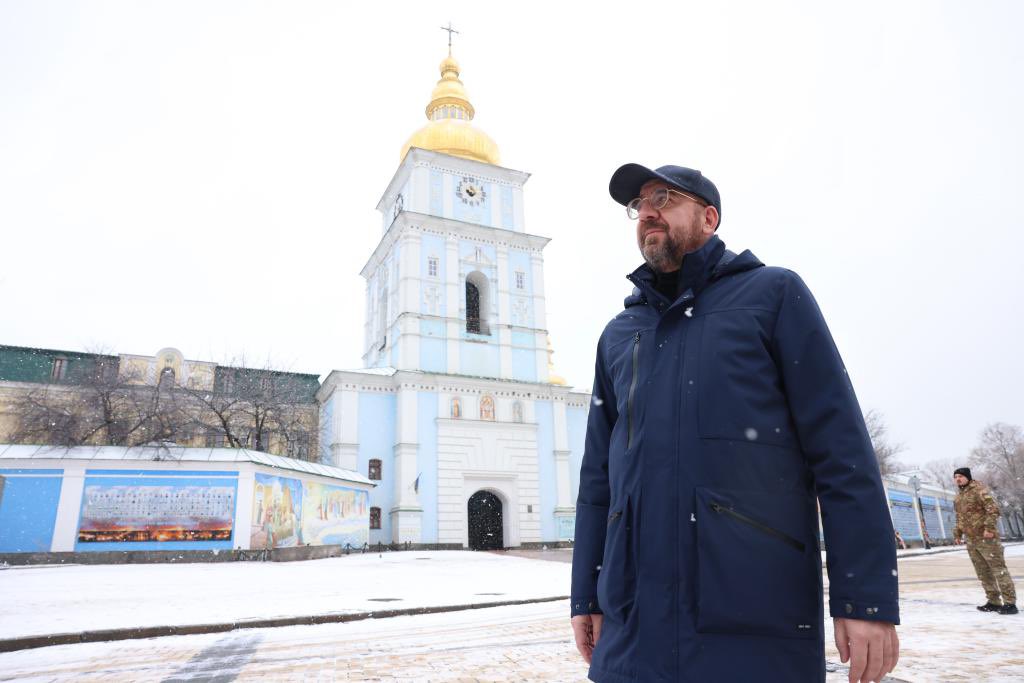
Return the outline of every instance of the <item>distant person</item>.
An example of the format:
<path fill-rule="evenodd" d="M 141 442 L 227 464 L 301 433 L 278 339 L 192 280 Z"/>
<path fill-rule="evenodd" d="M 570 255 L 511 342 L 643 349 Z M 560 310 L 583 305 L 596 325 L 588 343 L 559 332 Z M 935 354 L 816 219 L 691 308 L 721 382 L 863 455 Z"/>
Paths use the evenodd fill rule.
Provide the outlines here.
<path fill-rule="evenodd" d="M 895 530 L 895 538 L 896 544 L 898 549 L 907 550 L 907 545 L 901 534 L 898 530 Z"/>
<path fill-rule="evenodd" d="M 967 550 L 986 595 L 987 602 L 976 609 L 985 612 L 996 612 L 1002 615 L 1017 615 L 1015 587 L 1005 563 L 1003 548 L 998 535 L 996 525 L 1000 512 L 999 507 L 988 488 L 972 478 L 970 468 L 963 467 L 955 470 L 953 477 L 959 489 L 954 502 L 957 519 L 954 531 L 954 542 L 960 545 L 966 537 Z"/>
<path fill-rule="evenodd" d="M 899 608 L 893 529 L 874 451 L 850 379 L 815 300 L 799 276 L 783 268 L 767 267 L 749 251 L 733 254 L 716 235 L 721 215 L 720 192 L 701 172 L 675 165 L 652 170 L 629 163 L 613 173 L 608 190 L 635 223 L 637 242 L 645 263 L 628 276 L 635 289 L 601 335 L 579 484 L 571 596 L 571 620 L 575 639 L 593 680 L 605 683 L 824 682 L 825 670 L 823 610 L 830 611 L 841 661 L 850 661 L 850 681 L 878 681 L 897 664 Z M 816 501 L 820 501 L 829 576 L 829 603 L 824 605 Z M 798 212 L 800 188 L 792 195 L 777 200 Z"/>

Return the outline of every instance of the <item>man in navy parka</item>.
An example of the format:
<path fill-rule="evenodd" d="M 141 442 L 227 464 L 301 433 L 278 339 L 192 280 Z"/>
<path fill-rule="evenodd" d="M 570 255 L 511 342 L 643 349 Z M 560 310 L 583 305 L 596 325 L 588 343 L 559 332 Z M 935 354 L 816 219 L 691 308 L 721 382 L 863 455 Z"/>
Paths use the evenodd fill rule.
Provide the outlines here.
<path fill-rule="evenodd" d="M 820 505 L 829 576 L 829 607 L 841 660 L 850 662 L 850 681 L 878 681 L 898 660 L 898 594 L 894 534 L 874 453 L 852 385 L 824 320 L 808 288 L 793 271 L 763 265 L 749 250 L 734 255 L 715 234 L 722 213 L 719 191 L 701 172 L 672 165 L 654 170 L 628 163 L 613 174 L 609 192 L 637 222 L 637 240 L 646 263 L 628 277 L 636 287 L 601 335 L 577 503 L 571 598 L 573 631 L 592 680 L 604 683 L 824 681 L 824 611 L 816 500 Z"/>

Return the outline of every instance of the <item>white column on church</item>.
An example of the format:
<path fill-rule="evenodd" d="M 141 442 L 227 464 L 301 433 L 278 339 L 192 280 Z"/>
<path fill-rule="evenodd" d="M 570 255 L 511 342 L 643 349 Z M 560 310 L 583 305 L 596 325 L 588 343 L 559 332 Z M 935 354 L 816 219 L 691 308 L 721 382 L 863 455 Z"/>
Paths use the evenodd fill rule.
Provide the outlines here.
<path fill-rule="evenodd" d="M 554 416 L 554 453 L 556 464 L 557 497 L 556 510 L 574 509 L 571 497 L 571 491 L 569 461 L 570 451 L 568 443 L 568 439 L 565 401 L 556 397 L 553 402 Z"/>
<path fill-rule="evenodd" d="M 571 496 L 570 461 L 570 452 L 568 442 L 565 395 L 553 397 L 554 419 L 554 453 L 557 497 L 554 513 L 556 528 L 557 540 L 564 541 L 572 539 L 575 534 L 575 509 Z"/>
<path fill-rule="evenodd" d="M 330 445 L 333 464 L 338 467 L 353 471 L 358 471 L 358 393 L 354 390 L 336 390 L 332 416 L 332 431 L 333 439 Z"/>
<path fill-rule="evenodd" d="M 391 510 L 392 534 L 392 541 L 396 543 L 412 542 L 418 544 L 421 540 L 422 510 L 416 489 L 416 482 L 419 475 L 418 466 L 418 418 L 417 414 L 418 398 L 415 388 L 407 385 L 401 385 L 397 391 L 396 442 L 394 446 L 394 505 Z"/>
<path fill-rule="evenodd" d="M 462 295 L 460 277 L 460 261 L 458 237 L 453 234 L 448 234 L 446 240 L 445 298 L 446 306 L 447 370 L 448 374 L 458 374 L 460 370 L 460 343 L 461 335 L 460 308 L 462 300 Z"/>
<path fill-rule="evenodd" d="M 419 365 L 419 331 L 418 327 L 421 292 L 420 254 L 421 240 L 420 234 L 405 228 L 406 232 L 402 235 L 398 271 L 398 309 L 396 313 L 398 331 L 398 368 L 403 369 L 417 369 Z"/>
<path fill-rule="evenodd" d="M 513 192 L 514 210 L 514 229 L 520 232 L 524 231 L 525 222 L 524 211 L 524 203 L 523 199 L 524 195 L 522 187 L 516 187 Z"/>
<path fill-rule="evenodd" d="M 497 323 L 500 360 L 499 377 L 507 379 L 512 378 L 512 342 L 510 325 L 511 321 L 510 272 L 507 246 L 499 245 L 497 249 L 498 303 L 498 312 Z"/>
<path fill-rule="evenodd" d="M 538 251 L 534 251 L 531 255 L 531 262 L 533 289 L 532 299 L 534 318 L 534 327 L 539 330 L 536 334 L 536 364 L 537 378 L 539 382 L 547 382 L 549 378 L 548 365 L 546 308 L 545 299 L 545 287 L 543 271 L 543 255 Z"/>
<path fill-rule="evenodd" d="M 412 171 L 410 175 L 410 180 L 407 186 L 408 190 L 409 196 L 405 198 L 405 209 L 407 210 L 425 214 L 429 212 L 429 193 L 430 173 L 429 168 L 423 165 L 417 165 Z"/>
<path fill-rule="evenodd" d="M 370 351 L 373 340 L 373 296 L 371 284 L 371 280 L 367 278 L 365 290 L 364 332 L 363 360 L 365 365 L 369 365 L 370 359 Z"/>

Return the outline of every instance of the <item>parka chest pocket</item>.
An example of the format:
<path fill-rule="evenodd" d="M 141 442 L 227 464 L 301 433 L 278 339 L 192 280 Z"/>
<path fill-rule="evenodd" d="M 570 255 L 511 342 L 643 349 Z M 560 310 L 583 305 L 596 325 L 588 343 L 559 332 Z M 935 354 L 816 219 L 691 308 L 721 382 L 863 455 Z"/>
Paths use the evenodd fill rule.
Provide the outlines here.
<path fill-rule="evenodd" d="M 609 516 L 603 559 L 597 582 L 597 595 L 599 605 L 606 618 L 624 623 L 632 608 L 635 597 L 636 583 L 636 569 L 634 539 L 636 532 L 633 528 L 634 516 L 631 509 L 631 503 L 628 498 L 624 503 L 613 509 Z"/>
<path fill-rule="evenodd" d="M 698 488 L 695 499 L 698 541 L 698 598 L 697 631 L 703 633 L 747 634 L 791 638 L 818 638 L 821 626 L 820 556 L 816 544 L 809 540 L 808 517 L 813 514 L 813 505 L 800 493 L 770 493 Z"/>
<path fill-rule="evenodd" d="M 698 397 L 697 411 L 699 436 L 706 439 L 723 439 L 794 448 L 798 446 L 781 381 L 781 375 L 770 350 L 770 340 L 765 332 L 766 312 L 758 310 L 727 310 L 710 313 L 702 318 L 699 350 L 697 355 Z"/>

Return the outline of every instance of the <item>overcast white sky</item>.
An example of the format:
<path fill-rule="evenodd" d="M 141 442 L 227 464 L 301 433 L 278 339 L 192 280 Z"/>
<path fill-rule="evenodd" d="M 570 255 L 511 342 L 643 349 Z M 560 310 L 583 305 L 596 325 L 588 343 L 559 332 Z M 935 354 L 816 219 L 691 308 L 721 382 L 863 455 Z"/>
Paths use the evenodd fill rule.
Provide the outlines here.
<path fill-rule="evenodd" d="M 796 269 L 812 287 L 829 321 L 864 407 L 883 411 L 908 463 L 965 456 L 986 421 L 1024 422 L 1021 186 L 1024 182 L 1023 3 L 1011 2 L 698 2 L 587 4 L 516 2 L 57 2 L 1 0 L 0 25 L 0 344 L 147 354 L 172 345 L 192 359 L 269 358 L 290 370 L 322 373 L 360 365 L 365 287 L 358 273 L 381 235 L 375 206 L 397 166 L 403 141 L 425 121 L 423 111 L 447 48 L 442 23 L 458 28 L 454 49 L 480 125 L 500 144 L 503 165 L 533 173 L 527 187 L 527 231 L 554 239 L 545 252 L 549 322 L 558 370 L 580 389 L 590 389 L 595 339 L 631 288 L 623 276 L 639 263 L 632 227 L 606 190 L 610 173 L 623 162 L 696 166 L 717 183 L 724 199 L 720 235 L 733 250 L 752 249 L 764 262 Z"/>

